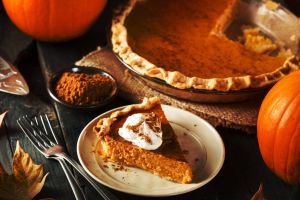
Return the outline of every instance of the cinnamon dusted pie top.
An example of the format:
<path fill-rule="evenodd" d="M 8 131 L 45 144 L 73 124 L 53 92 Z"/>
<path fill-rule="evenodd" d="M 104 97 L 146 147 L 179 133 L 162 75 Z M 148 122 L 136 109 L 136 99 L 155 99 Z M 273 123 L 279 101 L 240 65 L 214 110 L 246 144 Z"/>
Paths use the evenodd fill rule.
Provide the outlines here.
<path fill-rule="evenodd" d="M 292 71 L 299 69 L 298 61 L 294 56 L 287 58 L 275 57 L 250 51 L 238 42 L 228 39 L 223 33 L 227 26 L 233 18 L 237 3 L 237 0 L 217 0 L 212 3 L 211 0 L 191 0 L 187 1 L 183 0 L 145 0 L 141 1 L 131 0 L 113 18 L 112 29 L 112 43 L 114 52 L 118 55 L 132 68 L 142 74 L 157 78 L 164 80 L 169 84 L 175 87 L 183 89 L 191 88 L 211 90 L 227 91 L 262 87 L 273 83 Z"/>

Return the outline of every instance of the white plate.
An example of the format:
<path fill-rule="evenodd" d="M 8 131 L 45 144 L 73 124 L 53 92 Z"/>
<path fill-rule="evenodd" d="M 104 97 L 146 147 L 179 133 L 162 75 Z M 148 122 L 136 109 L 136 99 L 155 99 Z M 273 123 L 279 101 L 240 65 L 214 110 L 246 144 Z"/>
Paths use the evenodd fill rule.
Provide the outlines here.
<path fill-rule="evenodd" d="M 222 140 L 217 131 L 207 122 L 201 118 L 187 111 L 165 105 L 161 105 L 166 116 L 174 130 L 177 136 L 182 149 L 186 152 L 186 158 L 193 168 L 193 182 L 189 184 L 180 184 L 165 180 L 146 171 L 131 167 L 125 167 L 125 170 L 119 170 L 117 165 L 109 162 L 105 162 L 98 156 L 96 156 L 95 149 L 97 141 L 97 136 L 92 132 L 92 127 L 97 123 L 98 119 L 109 115 L 110 113 L 120 109 L 118 108 L 103 114 L 92 120 L 82 131 L 79 137 L 77 145 L 77 152 L 79 160 L 84 169 L 98 182 L 116 190 L 132 194 L 146 196 L 168 196 L 182 194 L 196 189 L 204 185 L 214 178 L 222 167 L 224 161 L 225 155 L 224 145 Z"/>

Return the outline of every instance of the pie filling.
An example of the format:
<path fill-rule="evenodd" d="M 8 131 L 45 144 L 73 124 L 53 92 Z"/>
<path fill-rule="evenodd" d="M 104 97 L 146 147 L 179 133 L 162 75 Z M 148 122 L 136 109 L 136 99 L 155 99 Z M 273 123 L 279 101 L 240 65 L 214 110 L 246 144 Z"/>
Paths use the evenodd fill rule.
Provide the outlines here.
<path fill-rule="evenodd" d="M 205 90 L 230 91 L 252 88 L 260 88 L 271 85 L 293 71 L 299 70 L 299 61 L 296 56 L 287 51 L 280 52 L 281 56 L 273 56 L 263 53 L 274 48 L 272 41 L 252 34 L 244 43 L 232 40 L 225 36 L 224 32 L 233 19 L 238 5 L 238 0 L 217 0 L 213 3 L 209 0 L 164 0 L 130 0 L 121 9 L 116 11 L 112 21 L 112 35 L 111 40 L 114 52 L 131 68 L 138 73 L 163 80 L 168 84 L 180 89 L 187 89 L 191 88 Z M 260 42 L 264 43 L 260 48 Z"/>
<path fill-rule="evenodd" d="M 112 114 L 111 118 L 107 118 L 105 122 L 101 119 L 98 124 L 94 129 L 99 136 L 100 140 L 98 149 L 102 157 L 111 159 L 113 161 L 130 166 L 141 168 L 167 179 L 181 183 L 188 183 L 192 181 L 192 170 L 189 164 L 184 157 L 176 136 L 172 128 L 166 118 L 160 106 L 158 98 L 152 98 L 144 101 L 152 102 L 150 108 L 144 109 L 143 106 L 138 106 L 131 110 L 127 108 L 130 112 L 117 112 Z M 136 145 L 120 136 L 119 129 L 122 128 L 126 120 L 131 116 L 135 114 L 139 114 L 141 113 L 150 115 L 154 114 L 158 117 L 161 124 L 162 142 L 160 146 L 153 150 L 147 150 Z M 110 124 L 107 128 L 105 124 Z M 103 132 L 109 130 L 106 134 Z M 135 105 L 141 105 L 140 103 Z"/>
<path fill-rule="evenodd" d="M 283 65 L 285 58 L 279 58 L 253 52 L 248 50 L 240 43 L 233 41 L 222 35 L 211 34 L 226 8 L 235 2 L 235 0 L 218 0 L 213 3 L 209 0 L 191 0 L 187 1 L 181 0 L 164 1 L 158 0 L 147 0 L 137 4 L 126 19 L 125 23 L 128 33 L 128 43 L 133 51 L 155 65 L 169 71 L 178 71 L 187 76 L 193 77 L 194 76 L 204 78 L 222 78 L 249 75 L 257 75 L 268 72 L 271 72 Z"/>

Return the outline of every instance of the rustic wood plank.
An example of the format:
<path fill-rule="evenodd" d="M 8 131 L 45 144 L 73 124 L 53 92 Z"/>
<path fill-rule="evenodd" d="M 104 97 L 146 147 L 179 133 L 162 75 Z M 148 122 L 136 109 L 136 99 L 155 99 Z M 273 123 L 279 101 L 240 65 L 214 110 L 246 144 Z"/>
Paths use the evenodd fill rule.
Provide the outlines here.
<path fill-rule="evenodd" d="M 0 150 L 1 154 L 0 158 L 0 162 L 4 169 L 7 173 L 11 174 L 12 170 L 11 168 L 12 164 L 12 150 L 11 150 L 9 142 L 7 133 L 7 129 L 5 123 L 0 127 Z M 1 110 L 0 112 L 2 112 Z"/>
<path fill-rule="evenodd" d="M 28 96 L 17 96 L 0 92 L 0 110 L 10 110 L 5 121 L 7 129 L 7 135 L 10 146 L 6 151 L 15 150 L 16 141 L 19 140 L 21 145 L 27 153 L 28 152 L 32 157 L 36 163 L 43 164 L 45 172 L 49 172 L 50 174 L 47 179 L 44 187 L 41 193 L 37 198 L 53 197 L 57 199 L 74 199 L 74 197 L 63 172 L 57 162 L 44 158 L 32 145 L 27 138 L 26 138 L 17 125 L 16 120 L 22 115 L 28 114 L 26 115 L 32 116 L 41 113 L 46 113 L 53 116 L 55 112 L 53 107 L 49 101 L 45 86 L 42 77 L 37 58 L 36 52 L 28 59 L 23 58 L 20 62 L 19 68 L 24 77 L 28 82 L 31 91 Z"/>

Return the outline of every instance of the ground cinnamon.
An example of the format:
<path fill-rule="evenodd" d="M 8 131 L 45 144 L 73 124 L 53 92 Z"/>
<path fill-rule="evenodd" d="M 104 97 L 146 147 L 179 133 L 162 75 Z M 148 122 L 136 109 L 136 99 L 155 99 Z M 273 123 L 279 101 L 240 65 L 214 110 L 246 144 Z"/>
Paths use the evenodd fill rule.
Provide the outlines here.
<path fill-rule="evenodd" d="M 99 103 L 103 101 L 111 92 L 113 88 L 113 80 L 109 77 L 98 74 L 90 74 L 70 72 L 64 72 L 58 81 L 55 88 L 56 93 L 59 98 L 68 103 L 75 105 L 81 105 L 79 106 L 88 105 L 94 105 Z"/>

